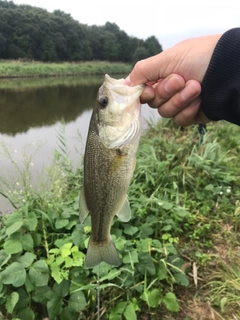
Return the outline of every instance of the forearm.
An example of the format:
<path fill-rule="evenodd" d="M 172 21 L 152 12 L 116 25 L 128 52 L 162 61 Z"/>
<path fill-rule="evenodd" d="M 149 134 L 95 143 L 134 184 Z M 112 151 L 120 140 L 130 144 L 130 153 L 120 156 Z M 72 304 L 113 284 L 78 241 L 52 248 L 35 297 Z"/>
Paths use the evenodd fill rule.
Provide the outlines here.
<path fill-rule="evenodd" d="M 209 66 L 202 82 L 202 110 L 207 117 L 212 120 L 225 120 L 240 125 L 240 28 L 236 28 L 228 31 L 222 35 L 216 46 L 209 64 Z"/>

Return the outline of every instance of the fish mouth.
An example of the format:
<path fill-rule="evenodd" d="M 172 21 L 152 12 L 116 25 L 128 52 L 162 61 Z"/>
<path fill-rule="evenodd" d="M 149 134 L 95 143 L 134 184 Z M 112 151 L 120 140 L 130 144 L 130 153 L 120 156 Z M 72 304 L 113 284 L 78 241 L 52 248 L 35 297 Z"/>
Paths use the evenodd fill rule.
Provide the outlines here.
<path fill-rule="evenodd" d="M 110 112 L 114 120 L 109 123 L 104 125 L 99 132 L 99 136 L 103 144 L 108 148 L 118 148 L 129 143 L 135 139 L 140 136 L 141 124 L 141 106 L 139 98 L 144 88 L 144 85 L 138 85 L 134 87 L 130 87 L 123 84 L 124 79 L 117 80 L 112 78 L 106 74 L 105 76 L 105 80 L 103 85 L 108 94 L 111 98 L 112 104 Z"/>
<path fill-rule="evenodd" d="M 105 74 L 105 79 L 104 84 L 103 84 L 110 94 L 111 94 L 112 98 L 120 104 L 121 103 L 125 105 L 125 106 L 124 110 L 129 111 L 132 109 L 132 106 L 135 101 L 139 98 L 145 86 L 143 84 L 132 87 L 129 86 L 124 84 L 124 79 L 115 79 L 111 78 L 108 74 Z"/>

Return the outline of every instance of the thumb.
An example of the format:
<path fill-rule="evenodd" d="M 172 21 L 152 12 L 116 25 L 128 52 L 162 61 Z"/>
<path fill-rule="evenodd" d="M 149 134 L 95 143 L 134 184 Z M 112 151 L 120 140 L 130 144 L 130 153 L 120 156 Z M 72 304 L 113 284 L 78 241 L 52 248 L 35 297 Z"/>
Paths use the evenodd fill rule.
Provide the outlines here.
<path fill-rule="evenodd" d="M 135 65 L 128 77 L 124 80 L 124 84 L 131 86 L 134 86 L 140 84 L 145 84 L 150 82 L 154 82 L 169 75 L 170 74 L 165 71 L 169 62 L 169 58 L 168 60 L 165 53 L 163 52 L 159 54 L 143 60 L 138 61 Z"/>

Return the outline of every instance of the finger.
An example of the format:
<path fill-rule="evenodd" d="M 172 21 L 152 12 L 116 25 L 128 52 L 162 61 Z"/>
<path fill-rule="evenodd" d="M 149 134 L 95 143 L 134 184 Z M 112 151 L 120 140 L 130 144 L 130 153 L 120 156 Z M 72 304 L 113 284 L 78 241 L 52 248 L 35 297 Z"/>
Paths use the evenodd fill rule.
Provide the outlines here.
<path fill-rule="evenodd" d="M 195 118 L 195 123 L 201 124 L 205 124 L 210 122 L 211 120 L 205 116 L 205 114 L 203 112 L 201 106 Z"/>
<path fill-rule="evenodd" d="M 176 115 L 173 119 L 174 123 L 179 126 L 187 126 L 195 124 L 205 124 L 211 121 L 204 115 L 204 114 L 201 108 L 201 98 L 197 97 L 191 104 Z"/>
<path fill-rule="evenodd" d="M 199 97 L 195 98 L 190 104 L 181 111 L 179 113 L 178 112 L 174 118 L 173 116 L 173 121 L 176 125 L 181 126 L 187 126 L 198 123 L 197 120 L 197 116 L 199 112 L 201 104 L 201 98 Z"/>
<path fill-rule="evenodd" d="M 178 92 L 185 87 L 185 82 L 184 78 L 177 74 L 171 74 L 171 75 L 162 80 L 158 81 L 158 85 L 154 86 L 155 92 L 155 96 L 150 105 L 153 108 L 157 108 L 162 104 L 164 103 L 172 97 Z"/>
<path fill-rule="evenodd" d="M 164 77 L 165 70 L 169 63 L 168 64 L 169 59 L 168 55 L 163 51 L 161 53 L 146 59 L 141 60 L 137 62 L 128 77 L 124 80 L 124 84 L 131 86 L 134 86 L 138 84 L 145 84 L 152 81 L 156 81 Z M 161 68 L 158 67 L 161 66 Z"/>
<path fill-rule="evenodd" d="M 163 117 L 169 118 L 174 117 L 181 111 L 190 105 L 192 101 L 194 101 L 199 95 L 200 97 L 201 90 L 201 86 L 197 81 L 193 80 L 189 80 L 186 84 L 184 88 L 167 101 L 161 105 L 158 109 L 159 114 Z"/>
<path fill-rule="evenodd" d="M 140 97 L 140 102 L 143 103 L 147 103 L 151 101 L 155 98 L 155 94 L 154 89 L 150 86 L 147 85 L 144 89 L 144 90 Z"/>

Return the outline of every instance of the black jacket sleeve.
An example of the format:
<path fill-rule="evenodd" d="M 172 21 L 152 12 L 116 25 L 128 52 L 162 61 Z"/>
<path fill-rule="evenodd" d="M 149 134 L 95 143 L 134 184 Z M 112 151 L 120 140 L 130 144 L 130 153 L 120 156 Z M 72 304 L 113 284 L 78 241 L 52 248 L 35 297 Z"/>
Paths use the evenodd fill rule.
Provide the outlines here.
<path fill-rule="evenodd" d="M 211 120 L 224 120 L 240 125 L 240 28 L 235 28 L 228 31 L 222 35 L 217 44 L 214 51 L 208 68 L 202 82 L 202 108 L 205 115 Z"/>

